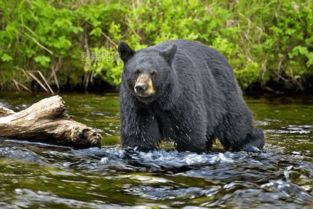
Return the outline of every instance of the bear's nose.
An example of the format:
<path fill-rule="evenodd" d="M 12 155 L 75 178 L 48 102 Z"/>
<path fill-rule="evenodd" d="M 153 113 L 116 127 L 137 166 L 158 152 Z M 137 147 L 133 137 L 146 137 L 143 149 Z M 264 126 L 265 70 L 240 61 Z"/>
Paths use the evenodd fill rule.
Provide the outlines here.
<path fill-rule="evenodd" d="M 138 84 L 135 86 L 135 89 L 136 93 L 143 94 L 147 89 L 147 85 L 142 83 Z"/>

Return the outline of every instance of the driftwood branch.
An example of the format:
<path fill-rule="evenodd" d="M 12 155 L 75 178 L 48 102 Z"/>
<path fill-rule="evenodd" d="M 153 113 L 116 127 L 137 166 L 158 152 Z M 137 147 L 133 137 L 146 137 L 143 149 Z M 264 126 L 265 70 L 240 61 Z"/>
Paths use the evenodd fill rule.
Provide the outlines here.
<path fill-rule="evenodd" d="M 0 117 L 1 117 L 13 114 L 16 113 L 14 111 L 9 109 L 5 107 L 0 106 Z"/>
<path fill-rule="evenodd" d="M 53 96 L 42 100 L 34 104 L 28 108 L 19 112 L 15 112 L 5 107 L 0 107 L 0 136 L 8 138 L 43 142 L 61 145 L 71 146 L 77 148 L 82 148 L 95 146 L 99 147 L 101 144 L 101 135 L 95 130 L 81 123 L 74 121 L 67 115 L 63 99 L 59 96 Z"/>

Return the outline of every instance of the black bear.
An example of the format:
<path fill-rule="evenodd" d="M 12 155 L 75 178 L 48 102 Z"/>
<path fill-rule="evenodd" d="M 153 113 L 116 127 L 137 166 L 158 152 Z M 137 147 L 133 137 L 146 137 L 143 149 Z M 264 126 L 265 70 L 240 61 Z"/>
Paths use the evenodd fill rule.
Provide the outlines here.
<path fill-rule="evenodd" d="M 183 40 L 173 40 L 136 51 L 132 49 L 124 42 L 120 43 L 118 49 L 119 54 L 124 63 L 120 93 L 121 141 L 124 148 L 130 147 L 145 151 L 154 150 L 161 140 L 165 139 L 173 141 L 177 150 L 182 151 L 204 152 L 211 148 L 214 140 L 219 139 L 225 150 L 236 151 L 242 150 L 255 151 L 264 147 L 264 138 L 262 130 L 254 128 L 252 115 L 244 102 L 241 91 L 230 66 L 224 57 L 215 50 L 201 43 Z"/>

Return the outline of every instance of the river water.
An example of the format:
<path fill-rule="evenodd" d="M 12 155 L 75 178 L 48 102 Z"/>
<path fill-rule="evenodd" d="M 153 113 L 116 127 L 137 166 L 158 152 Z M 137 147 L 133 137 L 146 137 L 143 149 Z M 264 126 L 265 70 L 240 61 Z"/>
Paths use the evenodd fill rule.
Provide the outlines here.
<path fill-rule="evenodd" d="M 259 99 L 245 98 L 255 116 L 257 125 L 264 129 L 266 137 L 266 145 L 263 153 L 229 152 L 223 152 L 218 145 L 213 151 L 206 154 L 198 154 L 187 152 L 178 152 L 165 149 L 148 153 L 121 150 L 119 143 L 119 128 L 118 99 L 117 95 L 87 95 L 62 95 L 66 102 L 69 114 L 76 120 L 97 128 L 103 131 L 103 145 L 101 149 L 95 148 L 76 150 L 70 148 L 39 143 L 24 142 L 0 138 L 0 208 L 268 208 L 313 208 L 313 98 L 283 98 Z M 44 97 L 46 95 L 11 95 L 1 93 L 0 98 L 0 103 L 16 110 L 21 110 Z"/>

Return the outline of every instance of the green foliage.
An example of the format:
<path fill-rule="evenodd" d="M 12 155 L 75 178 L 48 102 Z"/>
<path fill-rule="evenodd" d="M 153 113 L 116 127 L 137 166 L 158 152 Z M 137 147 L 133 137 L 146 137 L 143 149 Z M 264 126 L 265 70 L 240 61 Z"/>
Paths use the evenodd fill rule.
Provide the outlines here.
<path fill-rule="evenodd" d="M 31 70 L 41 70 L 44 75 L 49 77 L 54 70 L 57 74 L 61 83 L 70 82 L 74 85 L 80 82 L 84 72 L 90 72 L 94 75 L 102 75 L 107 82 L 113 85 L 119 85 L 122 68 L 122 63 L 116 56 L 117 45 L 120 40 L 127 41 L 133 48 L 138 49 L 172 39 L 185 39 L 199 41 L 209 45 L 224 54 L 234 69 L 237 78 L 243 89 L 257 81 L 264 84 L 269 80 L 284 77 L 298 83 L 301 77 L 308 75 L 313 75 L 313 5 L 311 0 L 271 0 L 267 1 L 247 0 L 238 1 L 196 0 L 180 0 L 140 1 L 129 0 L 125 1 L 111 0 L 104 1 L 96 0 L 77 1 L 46 0 L 5 0 L 0 2 L 0 74 L 0 83 L 5 83 L 14 78 L 23 80 L 20 69 Z"/>

